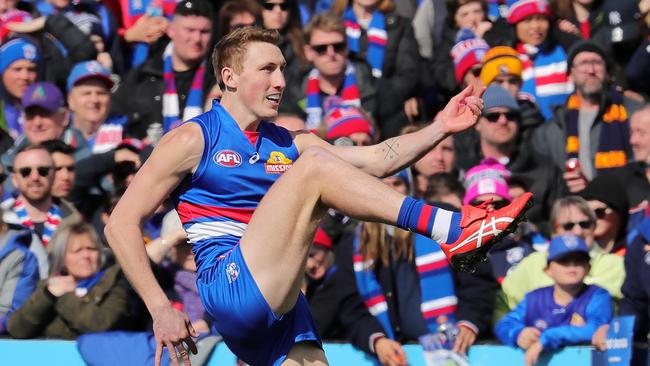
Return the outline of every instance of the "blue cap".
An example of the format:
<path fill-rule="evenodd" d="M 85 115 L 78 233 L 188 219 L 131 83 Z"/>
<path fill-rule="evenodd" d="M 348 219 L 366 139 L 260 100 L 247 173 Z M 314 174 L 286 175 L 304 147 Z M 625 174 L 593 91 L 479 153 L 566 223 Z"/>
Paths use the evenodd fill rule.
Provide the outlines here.
<path fill-rule="evenodd" d="M 110 77 L 111 72 L 97 61 L 93 60 L 78 63 L 74 65 L 67 80 L 67 89 L 69 91 L 80 82 L 91 78 L 95 78 L 99 79 L 105 83 L 108 89 L 113 87 L 114 83 Z"/>
<path fill-rule="evenodd" d="M 548 262 L 554 261 L 570 253 L 584 253 L 588 258 L 589 254 L 589 250 L 585 242 L 582 238 L 574 235 L 561 235 L 553 238 L 549 243 L 548 256 Z"/>
<path fill-rule="evenodd" d="M 45 82 L 38 82 L 29 86 L 23 95 L 21 102 L 23 109 L 26 109 L 32 107 L 39 107 L 53 113 L 64 106 L 64 100 L 61 92 L 58 87 L 51 83 Z"/>
<path fill-rule="evenodd" d="M 21 38 L 17 38 L 6 43 L 0 47 L 0 74 L 5 72 L 10 65 L 16 61 L 21 60 L 28 60 L 36 63 L 40 60 L 38 49 L 33 43 Z"/>
<path fill-rule="evenodd" d="M 509 110 L 519 112 L 520 110 L 516 100 L 509 92 L 499 85 L 490 85 L 485 91 L 483 96 L 484 104 L 484 111 L 487 112 L 492 108 L 500 107 L 505 108 Z"/>

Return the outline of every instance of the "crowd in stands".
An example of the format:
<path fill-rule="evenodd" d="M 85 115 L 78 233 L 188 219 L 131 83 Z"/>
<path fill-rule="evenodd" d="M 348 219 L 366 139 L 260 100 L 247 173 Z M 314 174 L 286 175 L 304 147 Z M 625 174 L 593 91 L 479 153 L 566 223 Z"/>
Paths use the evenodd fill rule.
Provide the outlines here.
<path fill-rule="evenodd" d="M 526 364 L 533 365 L 541 353 L 581 342 L 603 350 L 609 323 L 614 315 L 635 315 L 635 340 L 647 344 L 650 321 L 650 0 L 0 0 L 0 307 L 1 337 L 83 339 L 82 356 L 102 364 L 96 354 L 105 340 L 141 346 L 143 360 L 153 352 L 150 316 L 116 263 L 103 237 L 103 226 L 118 200 L 164 133 L 211 108 L 222 93 L 213 73 L 220 63 L 211 56 L 216 42 L 237 28 L 255 26 L 279 31 L 281 50 L 287 62 L 284 72 L 286 84 L 275 123 L 290 130 L 307 130 L 336 145 L 368 146 L 436 122 L 448 99 L 467 86 L 483 91 L 484 109 L 475 127 L 445 139 L 410 168 L 382 180 L 397 191 L 455 211 L 465 204 L 500 209 L 525 192 L 533 192 L 536 203 L 519 229 L 499 243 L 473 274 L 452 271 L 437 241 L 379 223 L 362 222 L 330 209 L 317 230 L 305 267 L 304 291 L 323 339 L 347 341 L 385 365 L 407 365 L 402 345 L 415 342 L 430 348 L 433 335 L 452 335 L 447 345 L 436 345 L 463 356 L 475 342 L 497 342 L 524 349 Z M 176 308 L 187 313 L 206 350 L 217 341 L 214 321 L 201 305 L 196 284 L 196 264 L 171 199 L 144 224 L 146 250 L 156 275 Z"/>

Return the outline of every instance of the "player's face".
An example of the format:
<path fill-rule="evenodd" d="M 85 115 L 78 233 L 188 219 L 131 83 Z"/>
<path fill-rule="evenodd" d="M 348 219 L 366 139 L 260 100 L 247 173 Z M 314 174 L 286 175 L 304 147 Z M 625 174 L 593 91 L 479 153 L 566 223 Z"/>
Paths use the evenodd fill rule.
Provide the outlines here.
<path fill-rule="evenodd" d="M 263 119 L 271 119 L 277 117 L 280 102 L 285 85 L 285 80 L 283 74 L 283 70 L 286 62 L 279 48 L 272 44 L 264 42 L 255 42 L 249 44 L 247 52 L 242 65 L 242 69 L 237 78 L 237 94 L 240 100 L 252 113 L 256 118 Z"/>

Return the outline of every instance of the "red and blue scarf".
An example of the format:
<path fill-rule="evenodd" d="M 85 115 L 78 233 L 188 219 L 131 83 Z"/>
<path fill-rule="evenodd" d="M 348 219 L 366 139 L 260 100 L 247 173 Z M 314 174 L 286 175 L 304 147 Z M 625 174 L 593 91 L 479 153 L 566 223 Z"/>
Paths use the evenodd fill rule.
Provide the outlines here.
<path fill-rule="evenodd" d="M 457 300 L 455 294 L 453 280 L 445 254 L 437 243 L 431 239 L 420 235 L 414 235 L 415 262 L 420 280 L 421 302 L 420 308 L 424 319 L 430 332 L 437 333 L 439 323 L 454 322 Z M 376 277 L 374 268 L 375 260 L 365 258 L 361 250 L 361 243 L 357 234 L 354 244 L 353 264 L 357 286 L 360 295 L 369 312 L 378 320 L 384 329 L 387 337 L 394 339 L 395 335 L 388 311 L 388 305 L 382 288 Z"/>
<path fill-rule="evenodd" d="M 56 204 L 52 204 L 47 214 L 46 220 L 44 223 L 44 231 L 41 240 L 45 248 L 48 244 L 61 221 L 61 213 L 59 208 Z M 20 200 L 16 200 L 14 204 L 14 211 L 21 225 L 33 232 L 35 232 L 35 225 L 28 214 L 24 202 Z"/>
<path fill-rule="evenodd" d="M 366 32 L 368 40 L 366 59 L 372 68 L 372 74 L 374 78 L 381 78 L 382 74 L 386 44 L 387 44 L 387 35 L 385 21 L 385 15 L 376 9 L 373 13 L 370 23 Z M 362 52 L 360 48 L 360 41 L 362 33 L 362 29 L 352 9 L 348 8 L 343 17 L 344 23 L 346 29 L 347 41 L 349 50 L 358 54 Z"/>
<path fill-rule="evenodd" d="M 614 168 L 623 166 L 627 164 L 628 157 L 626 151 L 626 147 L 629 143 L 629 124 L 627 112 L 623 102 L 623 95 L 614 88 L 610 94 L 611 98 L 601 118 L 602 121 L 600 135 L 600 139 L 594 161 L 594 167 L 600 172 L 606 169 Z M 567 101 L 566 124 L 566 135 L 567 133 L 566 146 L 567 158 L 578 158 L 580 147 L 580 142 L 578 134 L 578 125 L 580 106 L 580 97 L 576 94 L 572 94 Z"/>
<path fill-rule="evenodd" d="M 202 62 L 196 71 L 189 91 L 186 104 L 181 119 L 178 95 L 175 84 L 175 76 L 172 64 L 172 58 L 173 46 L 170 42 L 166 48 L 163 55 L 163 77 L 165 90 L 163 96 L 163 129 L 165 133 L 178 126 L 183 122 L 195 117 L 203 112 L 203 93 L 202 86 L 205 70 L 205 62 Z"/>
<path fill-rule="evenodd" d="M 307 129 L 316 129 L 321 125 L 324 112 L 324 105 L 321 99 L 321 92 L 319 84 L 319 78 L 320 74 L 318 69 L 314 68 L 309 72 L 306 88 L 306 106 L 307 118 L 306 125 Z M 340 98 L 340 103 L 347 106 L 353 106 L 360 107 L 361 104 L 359 91 L 355 74 L 355 67 L 351 62 L 347 62 Z"/>

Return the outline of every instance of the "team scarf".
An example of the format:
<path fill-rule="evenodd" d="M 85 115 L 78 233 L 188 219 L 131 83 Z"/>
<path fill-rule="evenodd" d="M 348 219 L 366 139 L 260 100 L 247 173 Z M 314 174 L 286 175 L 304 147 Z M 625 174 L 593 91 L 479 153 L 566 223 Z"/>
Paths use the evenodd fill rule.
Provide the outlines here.
<path fill-rule="evenodd" d="M 163 57 L 163 77 L 165 90 L 163 96 L 163 129 L 165 133 L 180 125 L 184 121 L 188 120 L 202 113 L 203 111 L 203 93 L 202 86 L 205 70 L 205 62 L 202 62 L 196 71 L 189 91 L 186 104 L 181 119 L 180 113 L 179 100 L 175 84 L 175 76 L 172 64 L 172 58 L 173 46 L 171 41 L 164 50 Z"/>
<path fill-rule="evenodd" d="M 105 270 L 99 271 L 87 278 L 83 279 L 77 281 L 77 285 L 75 291 L 75 295 L 79 297 L 83 297 L 102 279 L 105 273 Z"/>
<path fill-rule="evenodd" d="M 323 112 L 323 104 L 321 100 L 321 92 L 319 84 L 320 72 L 315 68 L 309 72 L 306 88 L 306 106 L 307 118 L 306 125 L 307 129 L 316 129 L 322 124 Z M 353 106 L 360 107 L 361 104 L 359 91 L 355 74 L 355 66 L 348 60 L 345 72 L 340 98 L 340 103 L 347 106 Z"/>
<path fill-rule="evenodd" d="M 385 49 L 387 42 L 387 35 L 385 23 L 385 15 L 378 10 L 375 10 L 367 30 L 367 35 L 368 41 L 366 58 L 372 69 L 372 76 L 379 79 L 382 75 L 384 60 Z M 348 46 L 349 50 L 358 54 L 361 52 L 360 45 L 360 41 L 362 29 L 352 9 L 348 8 L 343 18 L 346 31 Z"/>
<path fill-rule="evenodd" d="M 594 161 L 594 167 L 600 172 L 607 169 L 623 166 L 627 164 L 628 158 L 625 147 L 629 142 L 629 124 L 627 112 L 623 102 L 623 95 L 614 88 L 612 88 L 610 100 L 601 118 L 603 123 L 601 124 L 600 139 Z M 566 131 L 567 135 L 566 146 L 567 158 L 578 158 L 580 147 L 580 142 L 578 134 L 579 129 L 578 125 L 579 123 L 580 97 L 576 94 L 572 94 L 569 98 L 567 103 L 566 124 Z"/>
<path fill-rule="evenodd" d="M 456 309 L 457 299 L 455 295 L 451 273 L 445 255 L 435 241 L 420 235 L 416 235 L 414 240 L 417 270 L 420 281 L 421 297 L 421 303 L 420 308 L 430 333 L 437 333 L 439 322 L 455 322 L 454 313 Z M 353 266 L 358 289 L 361 297 L 370 314 L 374 316 L 381 324 L 387 337 L 394 339 L 395 333 L 388 312 L 388 305 L 382 288 L 376 277 L 374 269 L 375 260 L 364 258 L 358 234 L 354 244 Z"/>
<path fill-rule="evenodd" d="M 44 231 L 41 240 L 44 246 L 46 247 L 51 239 L 56 229 L 61 221 L 61 213 L 59 207 L 53 203 L 48 211 L 46 219 L 44 223 Z M 35 232 L 35 225 L 29 216 L 24 202 L 20 200 L 16 200 L 14 206 L 14 211 L 17 216 L 22 226 L 26 227 L 33 232 Z"/>

